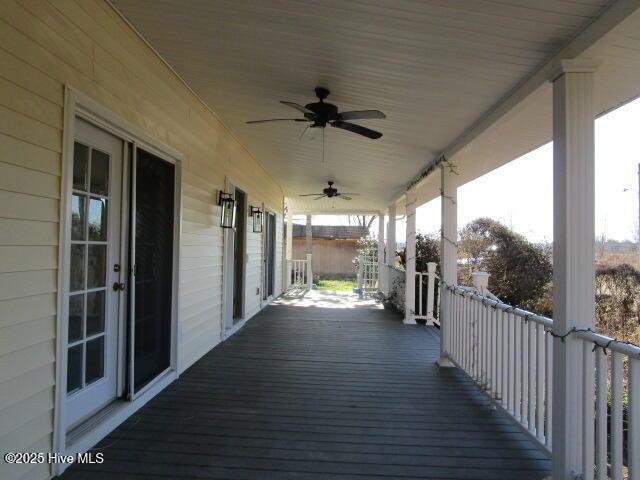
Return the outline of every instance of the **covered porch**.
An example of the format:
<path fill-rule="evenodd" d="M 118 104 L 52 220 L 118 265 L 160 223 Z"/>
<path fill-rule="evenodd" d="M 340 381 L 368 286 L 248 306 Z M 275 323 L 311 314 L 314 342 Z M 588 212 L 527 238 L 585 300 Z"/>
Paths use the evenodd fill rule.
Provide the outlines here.
<path fill-rule="evenodd" d="M 550 470 L 550 460 L 505 416 L 501 414 L 464 373 L 456 369 L 439 369 L 434 365 L 439 355 L 439 330 L 433 327 L 403 325 L 401 315 L 369 297 L 362 298 L 350 293 L 305 291 L 286 294 L 262 311 L 237 334 L 208 353 L 178 379 L 94 448 L 109 460 L 100 465 L 73 465 L 61 479 L 83 479 L 160 478 L 219 478 L 232 479 L 299 478 L 354 478 L 542 479 Z"/>

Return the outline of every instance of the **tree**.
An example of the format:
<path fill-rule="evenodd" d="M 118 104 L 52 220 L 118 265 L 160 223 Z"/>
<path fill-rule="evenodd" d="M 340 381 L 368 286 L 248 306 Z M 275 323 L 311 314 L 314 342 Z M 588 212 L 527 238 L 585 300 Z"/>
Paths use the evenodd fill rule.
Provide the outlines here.
<path fill-rule="evenodd" d="M 487 218 L 478 218 L 463 228 L 460 234 L 459 255 L 464 266 L 458 270 L 459 284 L 471 285 L 471 273 L 475 271 L 485 271 L 490 274 L 489 283 L 489 290 L 506 303 L 545 314 L 551 314 L 550 294 L 553 268 L 551 261 L 550 248 L 530 242 L 523 236 L 516 233 L 500 222 Z"/>
<path fill-rule="evenodd" d="M 358 226 L 365 226 L 368 228 L 370 228 L 373 222 L 377 217 L 376 215 L 348 215 L 348 222 L 350 226 L 352 223 Z"/>
<path fill-rule="evenodd" d="M 440 240 L 435 234 L 422 234 L 418 233 L 416 236 L 416 272 L 427 272 L 427 263 L 432 262 L 438 264 L 437 271 L 439 271 L 440 245 Z M 406 268 L 406 247 L 402 250 L 397 252 L 397 254 L 400 258 L 400 264 Z"/>

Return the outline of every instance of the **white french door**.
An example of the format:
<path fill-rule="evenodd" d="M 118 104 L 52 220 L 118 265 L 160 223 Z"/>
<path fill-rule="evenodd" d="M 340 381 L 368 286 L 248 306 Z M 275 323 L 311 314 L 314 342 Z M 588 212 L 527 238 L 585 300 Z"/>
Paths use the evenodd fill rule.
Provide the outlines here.
<path fill-rule="evenodd" d="M 123 161 L 124 144 L 122 140 L 77 118 L 75 128 L 72 189 L 71 196 L 69 261 L 68 270 L 67 366 L 66 375 L 66 428 L 70 429 L 114 400 L 118 395 L 118 361 L 120 314 L 120 303 L 123 299 L 124 275 L 121 256 Z"/>

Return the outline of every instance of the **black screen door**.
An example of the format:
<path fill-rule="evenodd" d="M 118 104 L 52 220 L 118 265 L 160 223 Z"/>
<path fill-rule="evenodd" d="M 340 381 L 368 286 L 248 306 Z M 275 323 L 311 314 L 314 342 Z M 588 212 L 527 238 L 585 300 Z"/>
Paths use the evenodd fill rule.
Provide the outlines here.
<path fill-rule="evenodd" d="M 170 366 L 171 342 L 174 229 L 174 200 L 175 166 L 145 151 L 138 149 L 135 162 L 134 199 L 134 288 L 132 293 L 134 297 L 133 320 L 133 385 L 136 392 Z"/>

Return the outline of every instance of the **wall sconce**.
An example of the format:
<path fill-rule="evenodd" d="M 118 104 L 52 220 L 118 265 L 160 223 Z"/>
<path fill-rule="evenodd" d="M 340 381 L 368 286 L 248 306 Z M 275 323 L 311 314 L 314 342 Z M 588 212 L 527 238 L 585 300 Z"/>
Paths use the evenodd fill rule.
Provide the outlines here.
<path fill-rule="evenodd" d="M 218 200 L 218 205 L 222 207 L 221 210 L 221 221 L 220 226 L 223 228 L 234 228 L 235 224 L 235 201 L 232 194 L 221 191 L 220 190 Z"/>
<path fill-rule="evenodd" d="M 253 233 L 262 233 L 263 217 L 263 213 L 261 209 L 257 207 L 250 206 L 249 212 L 249 216 L 251 216 L 253 221 Z"/>

